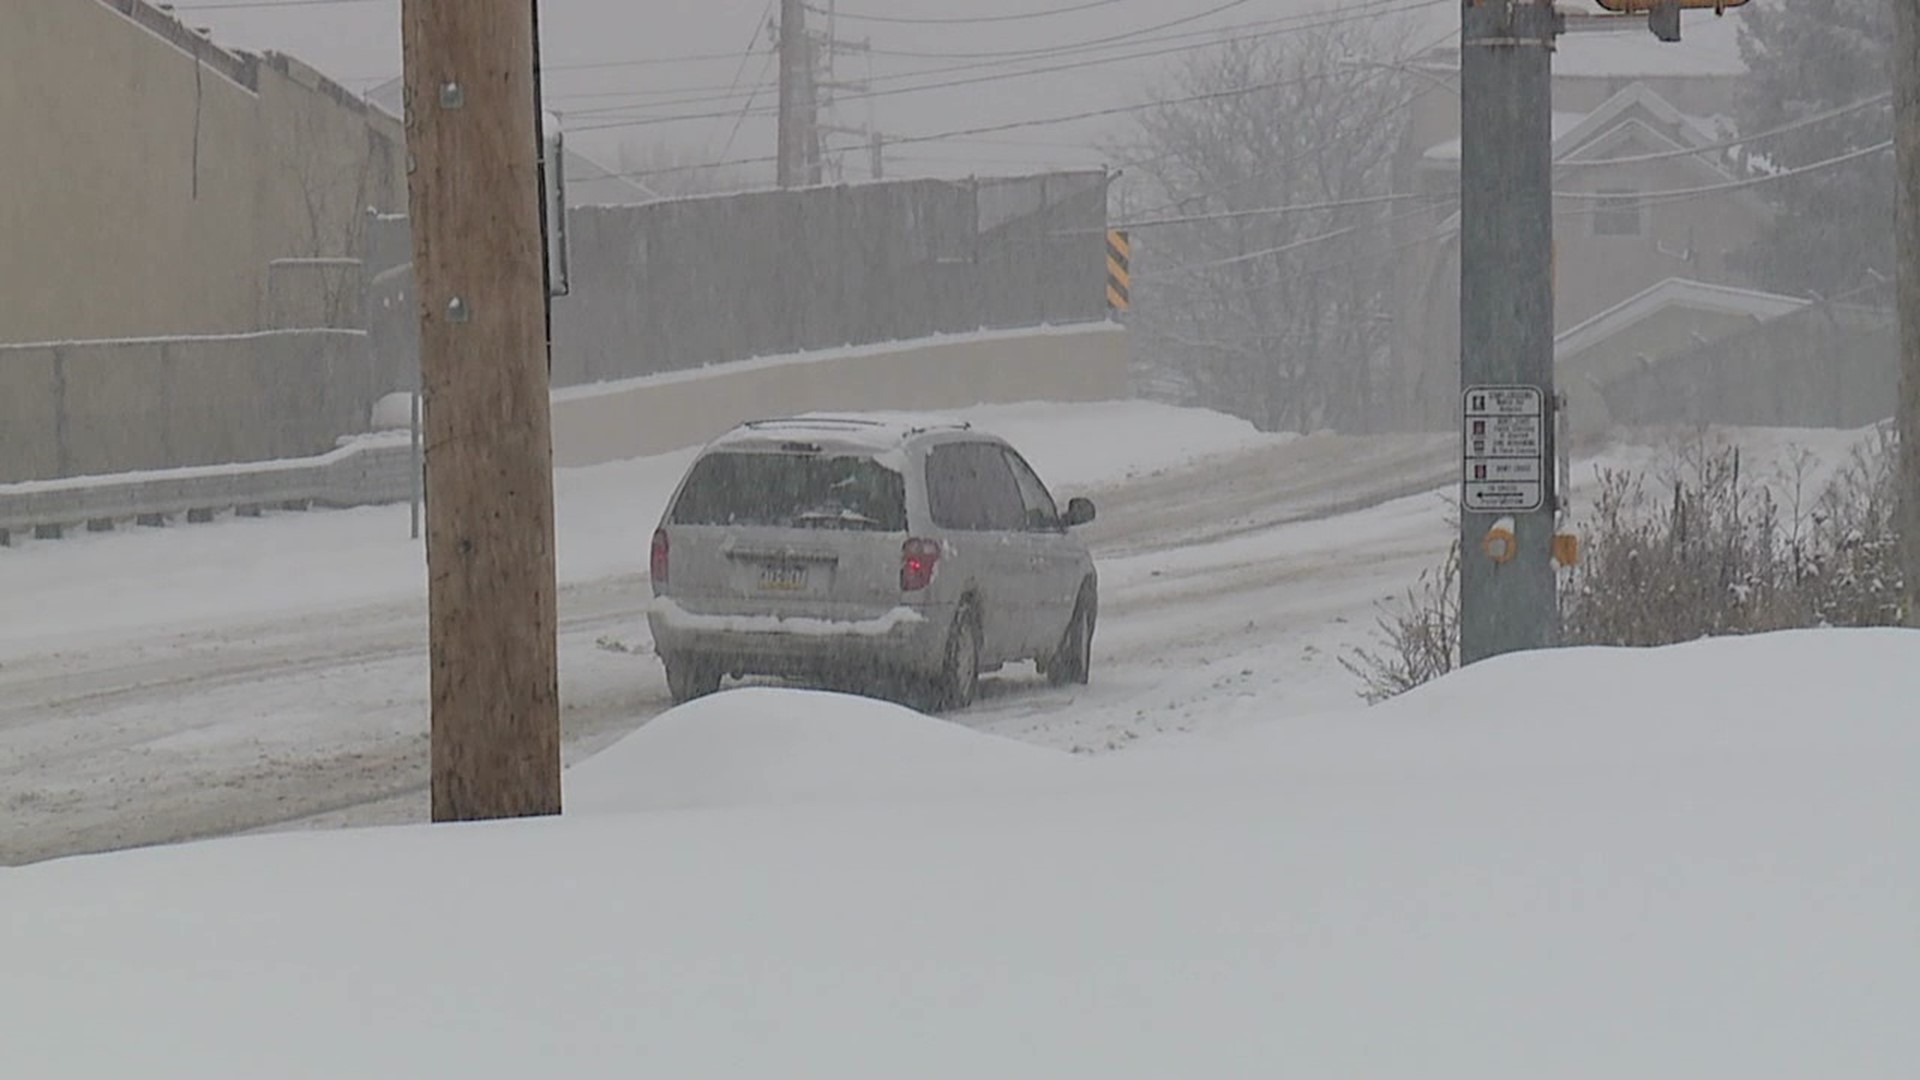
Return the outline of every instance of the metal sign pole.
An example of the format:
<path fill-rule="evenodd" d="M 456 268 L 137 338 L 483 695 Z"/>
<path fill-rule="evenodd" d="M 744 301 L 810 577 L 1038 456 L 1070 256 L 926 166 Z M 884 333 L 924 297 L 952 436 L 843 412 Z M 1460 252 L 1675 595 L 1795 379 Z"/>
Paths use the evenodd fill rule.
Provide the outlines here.
<path fill-rule="evenodd" d="M 1556 579 L 1551 559 L 1556 507 L 1554 432 L 1551 146 L 1551 56 L 1562 21 L 1548 0 L 1463 0 L 1461 299 L 1462 453 L 1461 538 L 1461 663 L 1468 664 L 1499 654 L 1554 645 L 1559 632 Z"/>

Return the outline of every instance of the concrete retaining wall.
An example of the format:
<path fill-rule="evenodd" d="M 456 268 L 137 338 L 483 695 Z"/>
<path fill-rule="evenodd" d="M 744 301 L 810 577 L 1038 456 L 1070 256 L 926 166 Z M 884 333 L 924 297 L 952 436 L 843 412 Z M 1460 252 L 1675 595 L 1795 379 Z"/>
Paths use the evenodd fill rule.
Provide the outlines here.
<path fill-rule="evenodd" d="M 1085 402 L 1130 398 L 1128 335 L 1115 325 L 916 341 L 833 353 L 776 358 L 557 392 L 553 404 L 556 464 L 563 467 L 599 464 L 701 445 L 744 419 L 818 410 L 936 410 L 1025 401 Z M 285 454 L 278 460 L 0 484 L 0 547 L 32 530 L 59 534 L 68 529 L 185 514 L 205 520 L 218 511 L 283 505 L 353 506 L 403 501 L 412 489 L 409 440 L 389 433 L 361 439 L 319 455 Z M 66 358 L 51 355 L 58 346 L 0 357 L 12 387 L 38 386 L 43 394 L 54 394 Z M 0 392 L 0 422 L 18 421 L 56 442 L 58 423 Z M 102 400 L 122 402 L 151 388 L 134 375 L 112 372 L 96 380 Z M 383 428 L 404 427 L 408 412 L 404 398 L 382 402 L 376 418 Z M 79 411 L 76 429 L 97 440 L 105 413 Z M 227 373 L 238 381 L 259 373 L 238 368 Z M 268 412 L 249 417 L 257 428 Z"/>
<path fill-rule="evenodd" d="M 1124 329 L 1112 323 L 1086 326 L 925 339 L 816 354 L 764 359 L 557 391 L 553 403 L 555 462 L 562 467 L 600 464 L 700 445 L 745 420 L 811 411 L 935 410 L 1027 401 L 1087 402 L 1131 398 L 1129 342 Z"/>
<path fill-rule="evenodd" d="M 392 387 L 392 376 L 375 370 L 366 334 L 354 331 L 308 330 L 210 337 L 144 339 L 0 346 L 0 483 L 310 456 L 331 450 L 341 436 L 364 432 L 371 404 Z"/>

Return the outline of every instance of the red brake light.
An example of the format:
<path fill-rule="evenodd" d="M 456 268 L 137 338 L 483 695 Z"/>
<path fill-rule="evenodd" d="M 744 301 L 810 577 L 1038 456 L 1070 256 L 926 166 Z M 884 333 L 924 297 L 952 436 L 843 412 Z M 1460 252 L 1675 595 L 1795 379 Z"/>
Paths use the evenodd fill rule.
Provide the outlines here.
<path fill-rule="evenodd" d="M 668 580 L 670 547 L 667 532 L 663 528 L 656 531 L 652 539 L 650 564 L 651 580 L 657 586 L 666 584 Z"/>
<path fill-rule="evenodd" d="M 900 579 L 902 592 L 915 592 L 926 588 L 932 583 L 941 553 L 941 546 L 937 540 L 919 539 L 908 539 L 903 546 Z"/>

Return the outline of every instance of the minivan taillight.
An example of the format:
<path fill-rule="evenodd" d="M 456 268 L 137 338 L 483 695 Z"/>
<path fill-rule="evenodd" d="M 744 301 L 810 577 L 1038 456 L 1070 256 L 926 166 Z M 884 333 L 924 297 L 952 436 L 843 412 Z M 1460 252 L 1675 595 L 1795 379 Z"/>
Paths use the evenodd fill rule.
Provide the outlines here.
<path fill-rule="evenodd" d="M 900 579 L 901 591 L 912 592 L 926 589 L 932 582 L 941 553 L 941 545 L 936 539 L 908 539 L 903 546 Z"/>
<path fill-rule="evenodd" d="M 655 586 L 663 586 L 668 582 L 670 545 L 666 530 L 662 528 L 656 531 L 652 539 L 650 564 L 651 580 Z"/>

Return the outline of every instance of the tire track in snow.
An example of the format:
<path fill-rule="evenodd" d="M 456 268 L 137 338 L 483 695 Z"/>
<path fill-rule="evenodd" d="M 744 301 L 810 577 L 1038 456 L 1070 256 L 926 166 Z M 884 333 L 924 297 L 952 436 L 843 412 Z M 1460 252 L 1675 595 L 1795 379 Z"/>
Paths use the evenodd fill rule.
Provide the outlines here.
<path fill-rule="evenodd" d="M 425 608 L 416 600 L 186 634 L 90 652 L 21 658 L 0 673 L 0 864 L 259 829 L 317 818 L 369 822 L 420 819 L 427 781 Z M 1448 436 L 1359 438 L 1319 435 L 1144 476 L 1099 492 L 1101 519 L 1087 533 L 1102 560 L 1142 560 L 1369 507 L 1444 484 L 1452 475 Z M 651 657 L 614 654 L 594 647 L 596 635 L 629 629 L 641 641 L 650 589 L 641 574 L 561 588 L 563 722 L 568 759 L 595 751 L 669 707 L 664 681 Z M 1206 607 L 1225 597 L 1267 595 L 1327 570 L 1328 551 L 1317 551 L 1289 563 L 1263 559 L 1176 568 L 1165 580 L 1114 590 L 1105 606 L 1105 663 L 1129 663 L 1169 652 L 1155 619 L 1191 609 L 1202 639 L 1230 631 L 1206 627 Z M 334 712 L 366 721 L 305 739 L 298 730 L 260 741 L 257 754 L 234 761 L 233 747 L 250 737 L 222 733 L 245 722 L 254 701 L 264 715 L 288 702 L 315 708 L 315 723 L 332 728 Z M 991 728 L 1004 717 L 1072 710 L 1075 694 L 1041 689 L 1036 679 L 989 679 L 987 701 L 963 722 Z M 323 685 L 338 701 L 302 702 Z"/>

